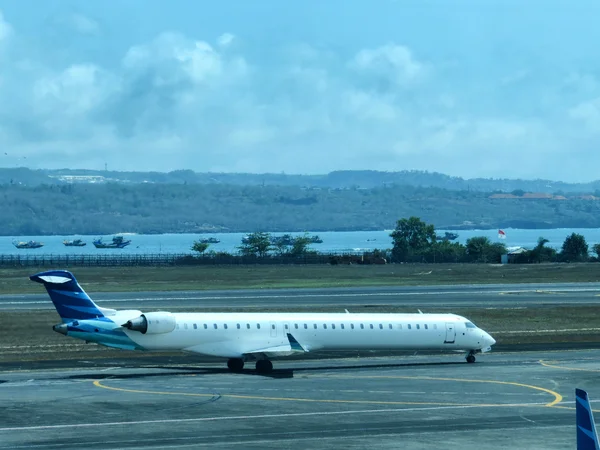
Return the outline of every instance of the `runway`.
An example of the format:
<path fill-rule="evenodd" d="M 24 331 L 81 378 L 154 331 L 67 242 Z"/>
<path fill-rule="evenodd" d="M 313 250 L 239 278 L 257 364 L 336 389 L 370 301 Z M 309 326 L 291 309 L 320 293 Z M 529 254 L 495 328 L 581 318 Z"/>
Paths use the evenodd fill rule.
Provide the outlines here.
<path fill-rule="evenodd" d="M 568 303 L 575 305 L 591 305 L 600 304 L 600 283 L 556 283 L 550 284 L 465 285 L 441 286 L 381 287 L 314 289 L 275 289 L 163 292 L 99 293 L 88 291 L 90 295 L 100 306 L 121 309 L 141 309 L 167 307 L 173 310 L 179 309 L 228 307 L 233 308 L 250 308 L 310 306 L 413 306 L 417 307 L 438 306 L 458 307 L 479 306 L 482 302 L 491 307 L 504 308 L 525 306 L 536 307 Z M 0 311 L 39 310 L 54 309 L 45 292 L 38 295 L 0 295 Z"/>
<path fill-rule="evenodd" d="M 575 448 L 574 388 L 587 389 L 592 399 L 600 401 L 599 364 L 600 351 L 588 351 L 481 355 L 476 364 L 465 364 L 462 355 L 424 356 L 299 361 L 277 360 L 272 376 L 260 376 L 250 369 L 235 375 L 223 369 L 222 363 L 172 364 L 158 358 L 151 363 L 140 364 L 100 360 L 91 366 L 73 360 L 71 368 L 51 371 L 0 371 L 0 448 L 233 448 L 372 448 L 437 449 L 441 448 L 488 449 L 520 448 L 545 450 Z"/>

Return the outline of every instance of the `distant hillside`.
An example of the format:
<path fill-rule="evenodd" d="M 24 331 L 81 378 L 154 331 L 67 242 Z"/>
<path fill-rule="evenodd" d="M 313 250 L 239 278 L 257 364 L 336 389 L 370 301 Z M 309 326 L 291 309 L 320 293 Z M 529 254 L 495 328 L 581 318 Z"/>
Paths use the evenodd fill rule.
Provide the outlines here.
<path fill-rule="evenodd" d="M 289 186 L 181 183 L 122 183 L 71 184 L 63 183 L 31 186 L 16 183 L 0 185 L 0 200 L 2 207 L 0 218 L 0 235 L 109 234 L 125 231 L 140 233 L 184 233 L 272 231 L 278 232 L 369 230 L 392 229 L 398 219 L 415 216 L 442 229 L 529 228 L 559 228 L 600 227 L 600 201 L 596 196 L 569 194 L 559 196 L 518 192 L 498 196 L 488 192 L 394 185 L 374 188 L 334 188 Z"/>
<path fill-rule="evenodd" d="M 509 193 L 516 190 L 557 195 L 568 193 L 591 194 L 600 195 L 600 181 L 585 183 L 569 183 L 547 180 L 495 179 L 465 179 L 433 172 L 417 171 L 384 172 L 378 171 L 337 171 L 322 175 L 251 174 L 247 173 L 197 173 L 190 170 L 179 170 L 166 173 L 158 172 L 129 172 L 82 170 L 32 170 L 24 168 L 0 169 L 0 184 L 20 184 L 30 186 L 46 184 L 93 183 L 105 183 L 109 182 L 127 184 L 151 183 L 166 184 L 213 184 L 247 186 L 292 186 L 312 188 L 357 188 L 366 189 L 406 185 L 418 187 L 432 187 L 456 191 L 472 191 L 496 193 Z"/>

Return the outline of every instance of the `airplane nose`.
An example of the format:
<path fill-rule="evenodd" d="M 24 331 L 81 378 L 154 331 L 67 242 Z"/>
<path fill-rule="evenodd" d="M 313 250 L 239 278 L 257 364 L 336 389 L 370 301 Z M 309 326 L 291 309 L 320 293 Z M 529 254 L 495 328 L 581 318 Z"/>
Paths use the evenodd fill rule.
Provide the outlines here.
<path fill-rule="evenodd" d="M 483 341 L 489 346 L 495 345 L 496 341 L 491 335 L 484 331 L 483 334 Z"/>

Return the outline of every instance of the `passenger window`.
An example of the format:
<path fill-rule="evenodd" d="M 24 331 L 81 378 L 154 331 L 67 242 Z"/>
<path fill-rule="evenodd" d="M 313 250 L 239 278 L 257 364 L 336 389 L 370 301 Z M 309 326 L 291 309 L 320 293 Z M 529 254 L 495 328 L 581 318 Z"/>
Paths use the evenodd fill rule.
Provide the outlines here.
<path fill-rule="evenodd" d="M 274 331 L 276 327 L 273 323 L 271 326 Z"/>
<path fill-rule="evenodd" d="M 416 326 L 417 329 L 420 329 L 420 325 L 418 323 Z"/>
<path fill-rule="evenodd" d="M 257 329 L 260 329 L 260 324 L 257 324 Z"/>
<path fill-rule="evenodd" d="M 251 324 L 247 323 L 247 329 L 250 329 L 250 325 Z"/>
<path fill-rule="evenodd" d="M 285 330 L 289 330 L 289 325 L 287 324 L 284 325 Z"/>
<path fill-rule="evenodd" d="M 350 324 L 351 329 L 354 329 L 354 324 Z"/>
<path fill-rule="evenodd" d="M 214 325 L 214 329 L 217 329 L 218 327 L 216 323 Z"/>
<path fill-rule="evenodd" d="M 241 328 L 239 322 L 237 325 L 237 329 L 240 329 Z"/>
<path fill-rule="evenodd" d="M 427 331 L 428 328 L 428 324 L 425 324 L 424 327 Z"/>
<path fill-rule="evenodd" d="M 341 329 L 344 329 L 344 324 L 339 325 L 341 326 Z"/>
<path fill-rule="evenodd" d="M 374 329 L 374 328 L 373 324 L 370 324 L 370 329 Z"/>
<path fill-rule="evenodd" d="M 176 329 L 179 329 L 179 324 L 176 324 Z"/>
<path fill-rule="evenodd" d="M 317 324 L 314 324 L 314 329 L 317 329 Z"/>
<path fill-rule="evenodd" d="M 228 328 L 227 324 L 224 324 L 224 329 L 227 329 Z"/>
<path fill-rule="evenodd" d="M 326 329 L 327 329 L 327 325 L 325 324 L 323 324 L 323 328 Z"/>
<path fill-rule="evenodd" d="M 379 328 L 382 329 L 383 329 L 383 325 L 381 324 L 379 324 Z"/>
<path fill-rule="evenodd" d="M 204 329 L 207 329 L 208 328 L 207 324 L 203 324 Z"/>
<path fill-rule="evenodd" d="M 332 324 L 332 329 L 335 329 L 335 324 Z"/>
<path fill-rule="evenodd" d="M 188 327 L 188 326 L 186 322 L 184 325 L 184 329 L 186 329 L 187 331 Z"/>
<path fill-rule="evenodd" d="M 393 329 L 392 324 L 389 324 L 389 328 L 390 330 Z"/>
<path fill-rule="evenodd" d="M 295 326 L 295 329 L 298 329 L 298 324 L 293 325 Z"/>
<path fill-rule="evenodd" d="M 198 329 L 197 324 L 194 323 L 193 326 L 194 329 L 197 329 L 197 327 Z"/>
<path fill-rule="evenodd" d="M 361 329 L 364 329 L 364 324 L 361 323 L 360 326 Z"/>
<path fill-rule="evenodd" d="M 408 329 L 412 329 L 411 324 L 409 324 L 407 325 Z"/>
<path fill-rule="evenodd" d="M 304 329 L 307 329 L 308 328 L 307 324 L 304 324 Z"/>
<path fill-rule="evenodd" d="M 398 324 L 398 329 L 402 330 L 402 324 Z"/>

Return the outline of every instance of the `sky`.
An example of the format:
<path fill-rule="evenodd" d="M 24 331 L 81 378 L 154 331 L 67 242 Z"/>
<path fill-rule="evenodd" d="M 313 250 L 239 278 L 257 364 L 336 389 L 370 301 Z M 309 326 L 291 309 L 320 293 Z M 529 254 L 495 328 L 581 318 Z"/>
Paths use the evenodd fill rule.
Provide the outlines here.
<path fill-rule="evenodd" d="M 600 180 L 600 59 L 598 50 L 600 3 L 594 0 L 565 1 L 461 0 L 307 0 L 303 1 L 259 0 L 247 1 L 157 0 L 0 0 L 0 167 L 71 168 L 148 171 L 189 169 L 199 172 L 231 172 L 321 174 L 336 170 L 428 170 L 466 178 L 538 178 L 574 182 Z"/>

